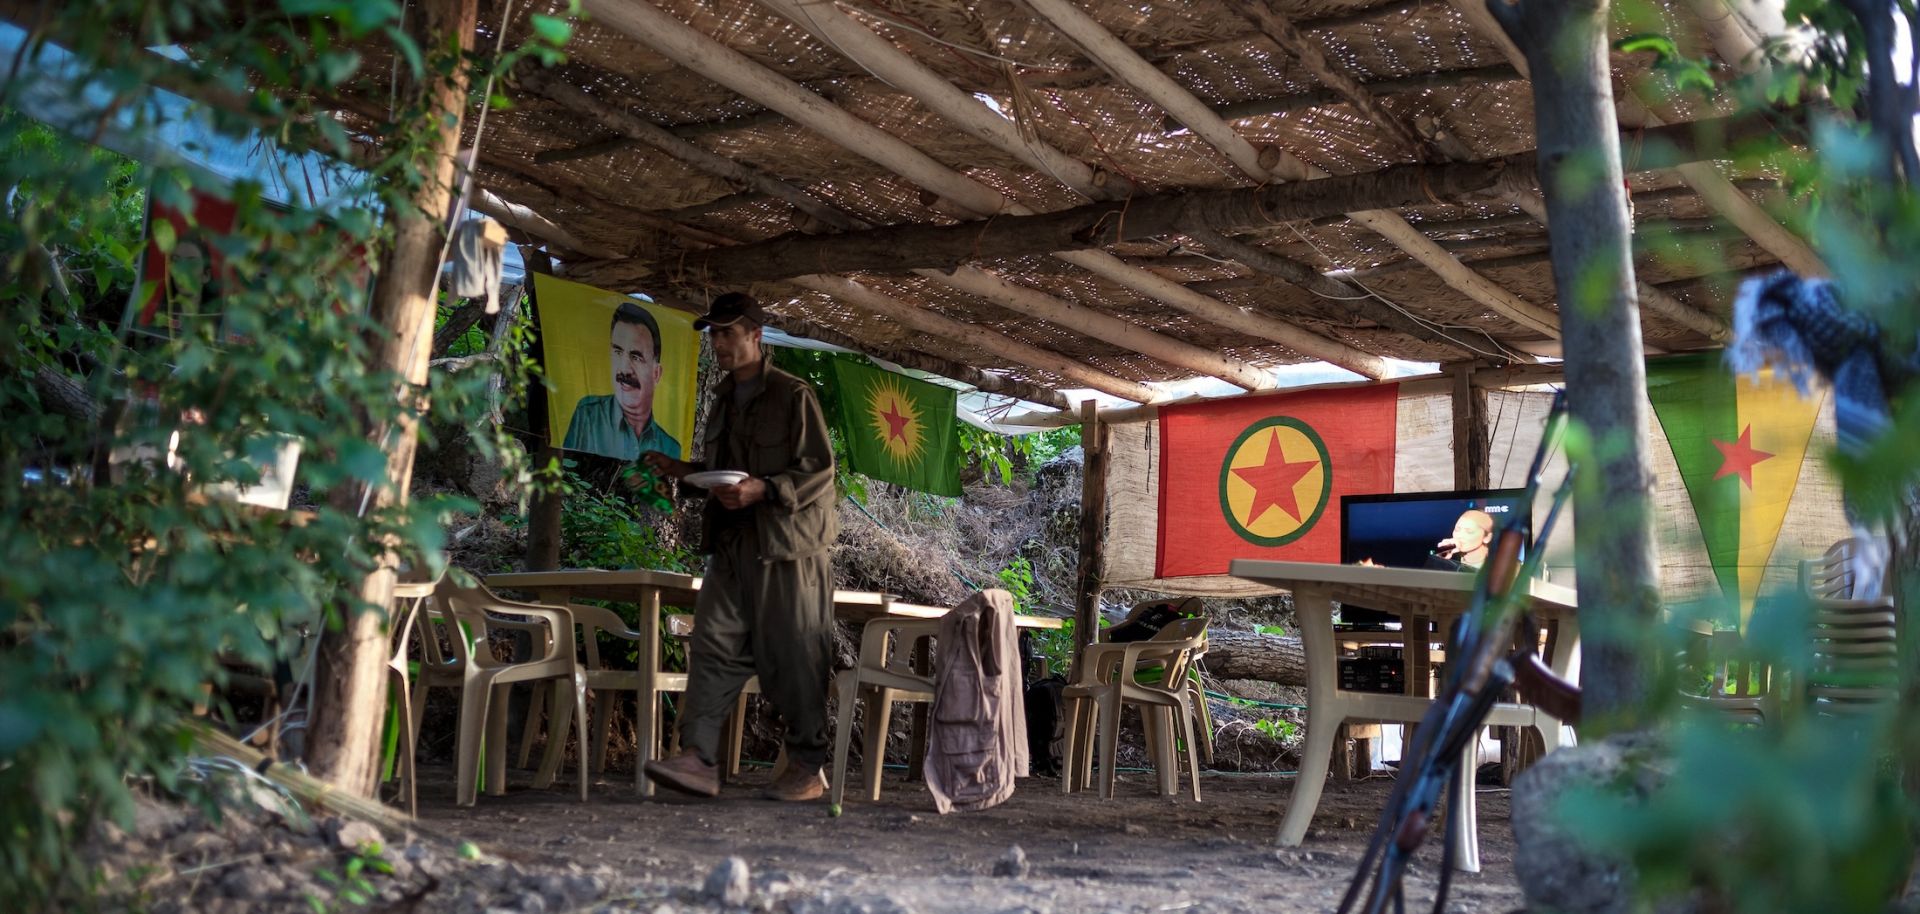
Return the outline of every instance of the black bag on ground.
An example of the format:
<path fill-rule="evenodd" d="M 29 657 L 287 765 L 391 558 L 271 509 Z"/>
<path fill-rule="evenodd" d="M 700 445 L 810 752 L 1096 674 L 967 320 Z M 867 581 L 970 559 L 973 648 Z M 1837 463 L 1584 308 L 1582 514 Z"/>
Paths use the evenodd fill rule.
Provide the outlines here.
<path fill-rule="evenodd" d="M 1021 631 L 1019 642 L 1026 682 L 1023 698 L 1031 775 L 1058 776 L 1061 771 L 1060 755 L 1064 737 L 1063 703 L 1062 694 L 1067 682 L 1062 676 L 1055 674 L 1040 676 L 1036 673 L 1041 667 L 1041 659 L 1034 647 L 1030 633 Z"/>

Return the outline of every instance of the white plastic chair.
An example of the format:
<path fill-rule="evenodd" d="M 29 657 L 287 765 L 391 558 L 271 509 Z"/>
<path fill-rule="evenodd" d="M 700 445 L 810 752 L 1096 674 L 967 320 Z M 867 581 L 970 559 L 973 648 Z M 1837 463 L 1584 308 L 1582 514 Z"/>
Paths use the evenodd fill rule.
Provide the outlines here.
<path fill-rule="evenodd" d="M 883 617 L 867 621 L 862 633 L 859 659 L 853 668 L 836 673 L 837 716 L 829 804 L 840 805 L 844 795 L 856 697 L 864 696 L 866 709 L 863 757 L 866 796 L 871 802 L 879 799 L 886 743 L 892 703 L 898 701 L 931 703 L 933 696 L 933 676 L 916 672 L 911 664 L 913 647 L 939 634 L 939 620 Z"/>
<path fill-rule="evenodd" d="M 629 629 L 617 613 L 605 608 L 575 603 L 566 606 L 578 627 L 585 660 L 582 672 L 592 698 L 590 723 L 591 743 L 582 742 L 583 766 L 603 774 L 616 692 L 634 692 L 638 713 L 650 714 L 651 727 L 636 727 L 637 732 L 650 733 L 657 744 L 663 732 L 660 699 L 663 693 L 686 691 L 688 673 L 659 670 L 659 658 L 654 659 L 652 696 L 640 697 L 647 686 L 642 670 L 614 668 L 605 661 L 598 636 L 602 632 L 627 643 L 644 644 L 644 633 Z M 730 722 L 723 732 L 726 739 L 720 755 L 727 760 L 725 774 L 734 776 L 739 771 L 747 695 L 759 692 L 758 678 L 753 676 L 744 687 Z M 560 716 L 549 718 L 550 736 L 534 786 L 549 787 L 563 760 L 564 738 L 551 735 L 554 731 L 564 731 L 568 719 L 563 709 Z M 550 684 L 540 682 L 522 734 L 520 764 L 524 768 L 530 752 L 538 716 L 539 697 Z M 682 639 L 690 636 L 693 616 L 683 614 L 668 615 L 667 636 Z M 660 757 L 657 745 L 651 757 Z M 643 771 L 636 776 L 644 782 Z"/>
<path fill-rule="evenodd" d="M 1176 732 L 1184 738 L 1192 799 L 1199 802 L 1198 757 L 1202 750 L 1195 737 L 1195 692 L 1187 676 L 1194 654 L 1205 650 L 1205 618 L 1183 618 L 1168 624 L 1153 640 L 1089 645 L 1082 659 L 1080 678 L 1061 693 L 1066 706 L 1065 774 L 1061 790 L 1066 794 L 1085 787 L 1092 778 L 1094 748 L 1098 743 L 1101 799 L 1111 798 L 1115 780 L 1120 712 L 1124 703 L 1139 705 L 1165 793 L 1177 792 L 1177 769 L 1180 753 L 1169 737 Z M 1135 673 L 1150 664 L 1162 665 L 1162 680 L 1155 685 L 1136 682 Z"/>
<path fill-rule="evenodd" d="M 1871 545 L 1852 537 L 1835 542 L 1822 557 L 1801 562 L 1799 583 L 1813 603 L 1809 626 L 1812 663 L 1800 692 L 1818 714 L 1854 714 L 1876 709 L 1899 699 L 1898 681 L 1897 610 L 1882 581 L 1863 579 L 1863 554 L 1871 551 Z"/>
<path fill-rule="evenodd" d="M 413 707 L 415 733 L 424 713 L 426 689 L 443 686 L 460 689 L 460 707 L 457 737 L 457 802 L 464 807 L 477 802 L 479 755 L 483 738 L 486 742 L 488 793 L 504 794 L 506 761 L 505 722 L 507 689 L 514 682 L 557 680 L 569 688 L 552 690 L 550 717 L 563 723 L 569 715 L 567 699 L 570 690 L 578 738 L 586 746 L 585 677 L 577 659 L 573 617 L 562 607 L 504 600 L 481 586 L 465 587 L 450 580 L 441 581 L 428 604 L 430 624 L 422 629 L 423 661 L 418 683 L 422 700 Z M 488 646 L 490 632 L 503 629 L 525 630 L 533 636 L 535 659 L 520 662 L 496 660 Z M 583 803 L 588 799 L 584 753 L 578 796 Z M 439 634 L 445 634 L 451 654 L 439 650 Z M 500 614 L 525 617 L 536 621 L 524 622 L 502 618 Z"/>
<path fill-rule="evenodd" d="M 417 815 L 417 788 L 416 757 L 419 726 L 414 709 L 414 677 L 410 676 L 408 652 L 413 632 L 419 627 L 422 611 L 437 589 L 445 573 L 443 568 L 441 573 L 430 577 L 414 572 L 402 571 L 393 591 L 392 608 L 388 621 L 391 649 L 388 663 L 390 690 L 398 710 L 396 717 L 398 726 L 396 753 L 404 802 L 409 815 Z"/>

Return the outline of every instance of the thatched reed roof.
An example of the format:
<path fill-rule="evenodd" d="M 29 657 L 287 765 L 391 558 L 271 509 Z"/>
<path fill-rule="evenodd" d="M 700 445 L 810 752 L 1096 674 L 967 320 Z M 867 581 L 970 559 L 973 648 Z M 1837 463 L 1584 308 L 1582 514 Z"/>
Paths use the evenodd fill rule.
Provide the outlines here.
<path fill-rule="evenodd" d="M 591 0 L 566 64 L 508 86 L 515 108 L 490 114 L 481 142 L 481 184 L 563 229 L 565 239 L 520 219 L 582 281 L 696 304 L 725 289 L 750 288 L 789 326 L 883 354 L 910 352 L 1055 389 L 1211 375 L 1221 362 L 1257 368 L 1337 356 L 1364 370 L 1380 357 L 1442 362 L 1551 350 L 1556 301 L 1545 226 L 1527 214 L 1534 106 L 1522 61 L 1473 0 L 1194 0 L 1178 4 L 1101 0 Z M 1764 175 L 1735 174 L 1726 163 L 1642 170 L 1640 130 L 1725 114 L 1647 92 L 1650 56 L 1615 53 L 1614 72 L 1636 218 L 1643 329 L 1650 347 L 1671 350 L 1710 346 L 1724 329 L 1731 280 L 1767 264 L 1813 262 L 1802 244 L 1756 224 L 1777 192 Z M 1319 175 L 1348 176 L 1506 157 L 1517 165 L 1506 178 L 1468 192 L 1431 192 L 1386 209 L 1404 222 L 1398 234 L 1340 212 L 1127 237 L 1125 208 L 1183 192 L 1248 190 Z M 942 265 L 911 273 L 886 254 L 887 228 L 955 225 L 948 234 L 1024 230 L 1016 212 L 1051 213 L 1101 203 L 1119 208 L 1101 229 L 1120 239 L 1067 256 L 1044 246 L 982 259 L 949 241 Z M 1753 33 L 1737 0 L 1667 0 L 1658 21 L 1618 25 L 1618 31 L 1662 30 L 1678 39 L 1681 52 L 1729 71 L 1751 55 Z M 791 263 L 738 267 L 764 250 L 714 251 L 782 239 L 836 254 L 877 226 L 880 254 L 846 253 L 830 277 L 802 278 Z M 526 33 L 531 13 L 564 13 L 563 1 L 514 4 L 508 40 Z M 483 1 L 481 45 L 490 47 L 502 7 Z M 1718 253 L 1718 258 L 1672 257 L 1677 238 Z M 1064 375 L 1057 358 L 1087 368 L 1087 375 Z M 945 98 L 900 74 L 945 85 Z"/>

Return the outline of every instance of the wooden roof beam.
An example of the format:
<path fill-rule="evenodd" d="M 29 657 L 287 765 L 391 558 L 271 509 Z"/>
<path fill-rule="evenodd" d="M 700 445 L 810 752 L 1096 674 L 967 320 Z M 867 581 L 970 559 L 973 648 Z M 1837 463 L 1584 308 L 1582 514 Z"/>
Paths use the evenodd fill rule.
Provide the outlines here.
<path fill-rule="evenodd" d="M 1388 136 L 1422 159 L 1439 158 L 1427 139 L 1414 130 L 1412 125 L 1381 105 L 1374 93 L 1357 79 L 1329 61 L 1318 44 L 1284 15 L 1272 9 L 1267 0 L 1237 0 L 1233 5 L 1279 48 L 1296 59 L 1301 65 Z"/>
<path fill-rule="evenodd" d="M 1176 364 L 1251 388 L 1273 383 L 1261 373 L 1216 353 L 1167 338 L 1138 325 L 1062 302 L 1032 290 L 1014 291 L 1002 280 L 978 270 L 960 270 L 951 276 L 929 273 L 930 278 L 971 294 L 980 294 L 997 303 L 1128 348 Z M 521 77 L 524 86 L 699 168 L 728 178 L 787 201 L 822 220 L 843 228 L 871 227 L 791 185 L 704 150 L 632 114 L 614 109 L 545 72 L 530 71 Z M 900 315 L 912 307 L 897 302 L 899 309 L 882 304 L 871 308 L 914 328 L 964 342 L 1065 377 L 1058 356 L 1043 356 L 1036 346 L 1017 352 L 1004 348 L 1010 340 L 993 333 L 995 349 L 982 344 L 973 331 L 957 337 L 961 324 L 943 319 L 914 321 Z M 1137 401 L 1147 388 L 1117 384 L 1120 379 L 1076 378 L 1076 382 Z M 806 287 L 818 290 L 829 287 L 851 295 L 852 286 L 828 283 L 816 276 Z M 868 307 L 885 297 L 873 292 L 849 301 Z M 1048 364 L 1035 364 L 1032 359 L 1044 359 Z"/>
<path fill-rule="evenodd" d="M 1431 141 L 1419 135 L 1412 124 L 1378 102 L 1367 88 L 1328 61 L 1317 44 L 1281 15 L 1270 8 L 1266 0 L 1238 0 L 1242 12 L 1255 21 L 1265 34 L 1322 80 L 1383 131 L 1431 157 L 1458 160 L 1473 158 L 1472 151 L 1455 137 L 1437 137 Z M 1731 335 L 1725 320 L 1692 308 L 1644 282 L 1640 282 L 1640 305 L 1723 343 Z M 1535 189 L 1504 181 L 1503 197 L 1544 227 L 1547 223 L 1546 202 Z"/>
<path fill-rule="evenodd" d="M 1121 379 L 1096 370 L 1063 355 L 1004 336 L 988 329 L 957 321 L 933 311 L 892 298 L 857 282 L 839 276 L 813 275 L 793 278 L 792 284 L 827 295 L 855 306 L 892 319 L 916 333 L 952 340 L 1055 375 L 1075 384 L 1094 389 L 1137 403 L 1153 403 L 1168 399 L 1168 395 L 1140 383 Z"/>
<path fill-rule="evenodd" d="M 1209 229 L 1226 233 L 1361 210 L 1374 210 L 1501 191 L 1504 184 L 1533 186 L 1536 166 L 1531 152 L 1478 162 L 1395 166 L 1382 170 L 1311 181 L 1219 190 L 1181 191 L 1084 205 L 1070 210 L 949 225 L 910 224 L 824 236 L 791 234 L 760 242 L 688 255 L 677 266 L 688 273 L 726 282 L 749 282 L 813 272 L 895 271 L 1085 249 Z M 1637 134 L 1645 167 L 1668 167 L 1681 161 L 1723 154 L 1729 145 L 1775 131 L 1766 117 L 1746 116 L 1658 128 Z"/>
<path fill-rule="evenodd" d="M 1025 136 L 1009 121 L 858 22 L 827 3 L 804 6 L 797 0 L 760 0 L 883 80 L 916 98 L 972 136 L 1057 179 L 1091 200 L 1112 199 L 1131 195 L 1132 185 L 1103 179 L 1103 174 L 1034 137 Z M 1255 337 L 1274 340 L 1300 350 L 1310 332 L 1275 317 L 1233 309 L 1172 281 L 1127 265 L 1104 252 L 1090 251 L 1054 255 L 1112 280 L 1137 293 L 1178 306 L 1201 318 Z M 1365 364 L 1345 364 L 1365 376 L 1384 376 L 1385 362 L 1375 359 Z M 1031 313 L 1047 303 L 1036 301 L 1021 307 Z M 1003 293 L 1003 287 L 987 286 Z"/>
<path fill-rule="evenodd" d="M 638 142 L 659 150 L 689 166 L 786 202 L 802 212 L 842 231 L 870 227 L 799 188 L 712 152 L 632 113 L 612 106 L 567 83 L 552 71 L 529 67 L 517 72 L 518 83 L 529 89 Z"/>
<path fill-rule="evenodd" d="M 1696 162 L 1676 167 L 1680 177 L 1699 194 L 1704 201 L 1794 271 L 1806 275 L 1827 275 L 1828 269 L 1804 242 L 1777 222 L 1749 197 L 1743 193 L 1710 162 Z M 1514 67 L 1525 75 L 1529 71 L 1525 56 L 1504 33 L 1487 8 L 1487 0 L 1449 0 L 1476 33 L 1494 42 Z M 1630 93 L 1615 93 L 1623 125 L 1657 127 L 1665 123 L 1661 117 L 1646 109 L 1637 91 Z M 1736 55 L 1732 60 L 1745 60 L 1744 55 Z"/>
<path fill-rule="evenodd" d="M 985 216 L 1032 211 L 989 187 L 947 167 L 894 136 L 860 120 L 830 102 L 750 60 L 642 0 L 587 0 L 587 8 L 601 20 L 678 62 L 784 114 L 973 213 Z M 1088 252 L 1072 261 L 1117 282 L 1130 283 L 1145 293 L 1206 320 L 1245 324 L 1243 312 L 1136 269 L 1106 255 Z M 1321 359 L 1368 377 L 1383 377 L 1387 369 L 1383 358 L 1269 318 L 1271 333 L 1261 334 L 1306 356 Z M 1221 379 L 1256 390 L 1274 383 L 1268 374 L 1236 362 L 1241 367 Z M 1179 342 L 1204 360 L 1175 363 L 1204 374 L 1221 376 L 1197 365 L 1230 361 L 1209 350 Z"/>
<path fill-rule="evenodd" d="M 1047 175 L 1090 200 L 1122 199 L 1138 191 L 1126 178 L 1097 169 L 1068 155 L 1038 137 L 1024 135 L 1014 123 L 919 62 L 830 3 L 798 0 L 760 0 L 761 4 L 774 10 L 887 84 L 919 100 L 968 135 L 1006 153 L 1041 174 Z"/>
<path fill-rule="evenodd" d="M 528 207 L 512 202 L 485 188 L 476 187 L 469 204 L 473 210 L 495 219 L 506 226 L 524 231 L 529 235 L 568 251 L 595 257 L 623 258 L 624 254 L 604 245 L 579 239 L 566 229 Z"/>
<path fill-rule="evenodd" d="M 1333 300 L 1357 315 L 1379 325 L 1422 340 L 1432 340 L 1450 348 L 1462 357 L 1513 358 L 1505 347 L 1484 333 L 1468 328 L 1444 328 L 1438 324 L 1421 320 L 1373 296 L 1370 292 L 1352 284 L 1324 276 L 1308 266 L 1209 229 L 1189 230 L 1189 236 L 1219 255 L 1236 261 L 1258 272 L 1287 282 L 1321 297 Z M 1519 361 L 1531 360 L 1521 354 Z"/>
<path fill-rule="evenodd" d="M 1488 66 L 1437 71 L 1412 76 L 1363 81 L 1358 84 L 1375 96 L 1422 92 L 1434 89 L 1455 88 L 1491 82 L 1517 81 L 1525 78 L 1508 63 Z M 1300 110 L 1346 104 L 1350 99 L 1334 89 L 1318 89 L 1292 95 L 1261 99 L 1253 99 L 1217 106 L 1211 109 L 1217 117 L 1228 121 L 1257 116 L 1280 114 Z M 1164 121 L 1165 130 L 1172 131 L 1185 128 L 1178 120 L 1168 116 Z"/>
<path fill-rule="evenodd" d="M 1271 375 L 1212 350 L 1186 343 L 1131 322 L 1054 298 L 1038 291 L 1013 285 L 985 271 L 964 267 L 947 274 L 929 270 L 921 274 L 932 280 L 1005 307 L 1149 356 L 1250 390 L 1274 385 Z M 805 191 L 711 153 L 648 124 L 636 116 L 609 107 L 548 74 L 528 74 L 523 84 L 577 111 L 595 117 L 701 169 L 723 175 L 795 204 L 805 211 L 842 228 L 867 228 L 871 227 L 813 197 Z M 818 268 L 798 272 L 818 273 Z"/>
<path fill-rule="evenodd" d="M 1122 81 L 1139 90 L 1224 155 L 1230 162 L 1257 182 L 1279 179 L 1299 181 L 1326 177 L 1327 173 L 1280 150 L 1273 166 L 1263 165 L 1261 154 L 1193 94 L 1145 60 L 1068 0 L 1023 0 Z M 1559 336 L 1558 319 L 1553 313 L 1528 302 L 1464 266 L 1393 211 L 1369 210 L 1349 213 L 1351 219 L 1388 239 L 1439 275 L 1447 285 L 1529 329 L 1555 338 Z"/>

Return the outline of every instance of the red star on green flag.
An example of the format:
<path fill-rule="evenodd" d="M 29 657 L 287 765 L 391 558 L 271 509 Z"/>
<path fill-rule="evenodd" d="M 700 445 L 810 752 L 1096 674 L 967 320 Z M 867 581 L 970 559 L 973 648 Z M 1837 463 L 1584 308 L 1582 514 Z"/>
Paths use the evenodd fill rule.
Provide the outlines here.
<path fill-rule="evenodd" d="M 886 436 L 891 441 L 906 441 L 906 429 L 910 421 L 908 417 L 900 414 L 897 406 L 889 403 L 886 411 L 881 417 L 887 424 Z"/>
<path fill-rule="evenodd" d="M 955 497 L 961 495 L 956 418 L 957 394 L 954 390 L 876 368 L 847 357 L 835 357 L 831 362 L 840 396 L 835 418 L 850 469 L 869 477 L 926 492 Z"/>
<path fill-rule="evenodd" d="M 1775 455 L 1754 449 L 1751 443 L 1752 428 L 1750 424 L 1743 428 L 1737 442 L 1714 441 L 1722 456 L 1722 465 L 1713 478 L 1717 480 L 1730 475 L 1737 475 L 1749 491 L 1753 488 L 1753 469 L 1757 463 L 1770 459 Z"/>

